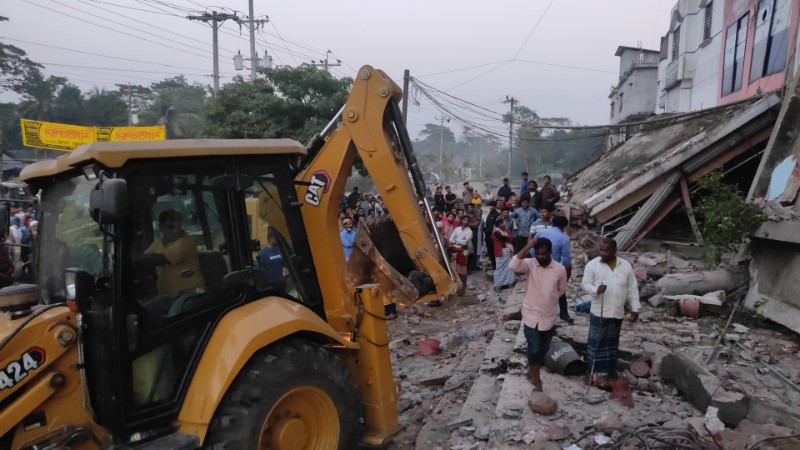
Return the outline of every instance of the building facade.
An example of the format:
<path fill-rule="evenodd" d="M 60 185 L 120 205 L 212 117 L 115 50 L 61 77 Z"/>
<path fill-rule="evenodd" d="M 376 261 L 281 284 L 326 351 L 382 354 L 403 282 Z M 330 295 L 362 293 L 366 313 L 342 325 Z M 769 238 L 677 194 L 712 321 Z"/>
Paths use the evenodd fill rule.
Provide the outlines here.
<path fill-rule="evenodd" d="M 662 38 L 661 42 L 656 113 L 687 112 L 716 106 L 718 97 L 718 76 L 721 57 L 721 50 L 723 23 L 723 13 L 726 0 L 680 0 L 672 8 L 670 14 L 670 27 L 668 33 Z"/>
<path fill-rule="evenodd" d="M 639 48 L 620 46 L 614 55 L 620 57 L 619 78 L 618 84 L 612 88 L 609 97 L 610 101 L 609 124 L 614 125 L 642 120 L 655 114 L 656 99 L 653 94 L 657 87 L 658 79 L 658 65 L 659 51 Z M 619 132 L 609 135 L 608 147 L 613 147 L 626 140 L 635 131 L 621 125 Z"/>

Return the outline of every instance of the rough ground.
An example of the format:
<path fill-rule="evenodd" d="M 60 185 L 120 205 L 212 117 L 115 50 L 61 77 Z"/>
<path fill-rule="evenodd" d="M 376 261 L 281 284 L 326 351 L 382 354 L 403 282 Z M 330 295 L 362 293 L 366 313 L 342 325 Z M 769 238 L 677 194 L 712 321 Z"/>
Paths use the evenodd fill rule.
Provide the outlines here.
<path fill-rule="evenodd" d="M 623 372 L 633 385 L 634 408 L 628 408 L 593 386 L 588 394 L 582 376 L 567 377 L 544 370 L 545 392 L 558 402 L 558 411 L 549 417 L 534 413 L 527 402 L 533 388 L 526 378 L 524 353 L 525 347 L 518 321 L 504 318 L 524 296 L 522 283 L 500 294 L 494 293 L 485 272 L 470 274 L 466 296 L 454 298 L 438 309 L 419 304 L 402 309 L 397 320 L 389 322 L 395 376 L 401 380 L 403 393 L 398 403 L 400 422 L 405 428 L 387 448 L 392 449 L 598 448 L 604 437 L 623 441 L 631 432 L 647 424 L 653 424 L 651 431 L 669 429 L 690 430 L 686 448 L 746 449 L 765 437 L 798 434 L 800 393 L 770 373 L 759 361 L 765 361 L 795 383 L 800 382 L 800 341 L 796 333 L 774 326 L 748 329 L 738 326 L 728 330 L 719 353 L 707 367 L 705 363 L 729 315 L 725 307 L 698 320 L 676 316 L 669 301 L 656 309 L 644 301 L 639 323 L 624 322 L 621 343 L 621 367 L 638 360 L 648 361 L 652 371 L 645 379 Z M 705 412 L 693 406 L 684 393 L 658 375 L 661 358 L 671 352 L 683 352 L 719 378 L 724 395 L 745 394 L 769 407 L 755 410 L 734 429 L 726 428 L 716 434 L 716 445 L 704 422 Z M 588 329 L 588 314 L 574 313 L 575 325 L 559 322 L 557 337 L 568 342 L 582 355 Z M 440 340 L 442 352 L 425 357 L 418 354 L 419 342 L 430 337 Z M 758 448 L 800 448 L 800 440 L 781 440 L 764 442 Z M 578 281 L 573 280 L 567 294 L 570 300 L 581 294 Z M 645 448 L 632 438 L 622 448 Z M 711 395 L 718 400 L 721 395 L 715 390 Z M 740 342 L 746 350 L 733 344 Z"/>

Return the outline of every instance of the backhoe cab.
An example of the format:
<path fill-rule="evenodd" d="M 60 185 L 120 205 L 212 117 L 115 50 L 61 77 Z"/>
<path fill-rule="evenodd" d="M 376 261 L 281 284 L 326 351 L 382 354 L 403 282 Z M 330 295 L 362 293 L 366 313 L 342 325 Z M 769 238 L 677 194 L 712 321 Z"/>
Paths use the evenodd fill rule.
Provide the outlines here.
<path fill-rule="evenodd" d="M 444 299 L 459 287 L 435 234 L 431 232 L 418 205 L 425 187 L 397 107 L 401 91 L 385 74 L 366 65 L 359 72 L 347 103 L 330 125 L 307 148 L 292 140 L 200 140 L 92 143 L 56 159 L 28 166 L 21 176 L 34 190 L 42 189 L 37 284 L 0 289 L 0 429 L 0 448 L 109 448 L 354 449 L 360 444 L 380 446 L 399 430 L 396 413 L 397 385 L 393 381 L 383 309 L 384 302 Z M 337 205 L 356 155 L 362 159 L 391 213 L 391 224 L 382 223 L 383 241 L 365 227 L 359 231 L 354 255 L 361 265 L 346 264 L 339 237 Z M 267 256 L 257 268 L 254 257 L 262 246 Z"/>

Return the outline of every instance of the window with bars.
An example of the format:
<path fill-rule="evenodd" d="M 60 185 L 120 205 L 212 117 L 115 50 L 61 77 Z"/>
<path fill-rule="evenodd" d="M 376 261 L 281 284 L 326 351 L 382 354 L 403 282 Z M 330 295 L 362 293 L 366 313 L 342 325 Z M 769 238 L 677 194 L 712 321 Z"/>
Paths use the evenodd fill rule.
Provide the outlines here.
<path fill-rule="evenodd" d="M 706 40 L 711 38 L 711 33 L 713 21 L 713 0 L 707 3 L 704 10 L 704 24 L 703 39 Z"/>
<path fill-rule="evenodd" d="M 677 59 L 679 53 L 680 39 L 680 25 L 675 28 L 673 32 L 672 47 L 672 60 Z"/>

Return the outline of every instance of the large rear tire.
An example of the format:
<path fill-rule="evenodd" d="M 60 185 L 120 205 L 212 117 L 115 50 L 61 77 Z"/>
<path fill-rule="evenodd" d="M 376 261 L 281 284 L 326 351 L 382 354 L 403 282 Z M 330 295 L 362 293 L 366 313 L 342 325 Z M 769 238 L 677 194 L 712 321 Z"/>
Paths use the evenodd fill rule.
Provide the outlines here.
<path fill-rule="evenodd" d="M 291 339 L 276 344 L 254 355 L 234 381 L 220 404 L 211 423 L 204 447 L 215 450 L 226 449 L 249 450 L 261 449 L 282 450 L 351 450 L 356 448 L 365 429 L 363 407 L 359 393 L 342 361 L 329 351 L 310 341 Z"/>

